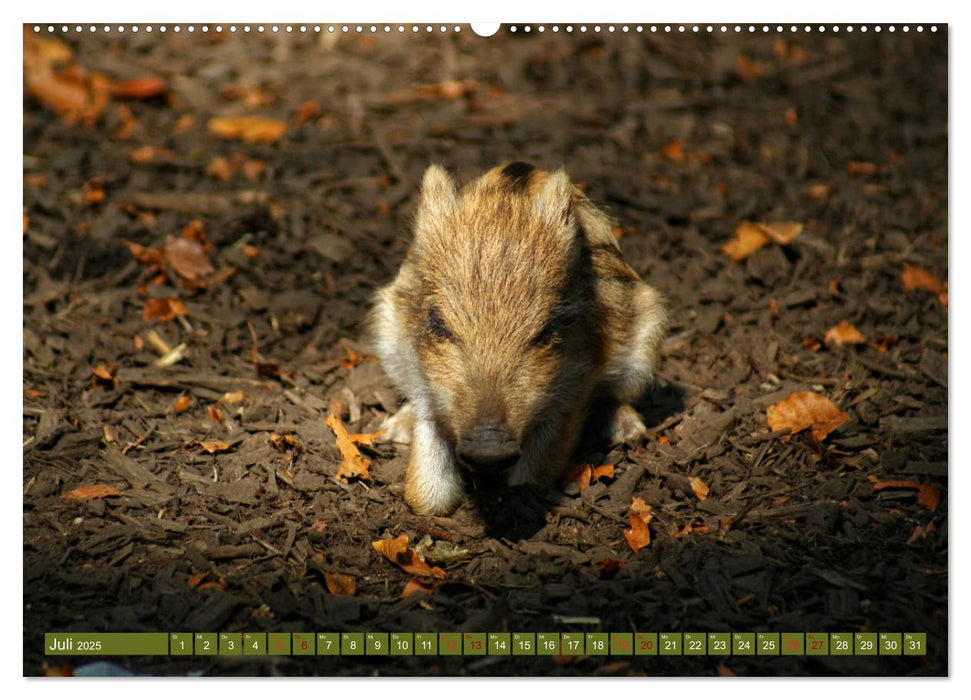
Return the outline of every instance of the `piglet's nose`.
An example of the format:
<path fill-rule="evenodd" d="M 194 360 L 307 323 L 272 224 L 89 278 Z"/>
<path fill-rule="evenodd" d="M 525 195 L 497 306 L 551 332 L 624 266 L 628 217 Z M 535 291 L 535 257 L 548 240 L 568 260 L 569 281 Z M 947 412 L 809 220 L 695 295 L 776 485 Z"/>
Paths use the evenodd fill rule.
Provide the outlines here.
<path fill-rule="evenodd" d="M 457 453 L 459 458 L 475 469 L 500 471 L 512 466 L 520 457 L 519 445 L 513 437 L 504 429 L 500 426 L 495 424 L 478 425 L 460 438 L 457 445 Z"/>

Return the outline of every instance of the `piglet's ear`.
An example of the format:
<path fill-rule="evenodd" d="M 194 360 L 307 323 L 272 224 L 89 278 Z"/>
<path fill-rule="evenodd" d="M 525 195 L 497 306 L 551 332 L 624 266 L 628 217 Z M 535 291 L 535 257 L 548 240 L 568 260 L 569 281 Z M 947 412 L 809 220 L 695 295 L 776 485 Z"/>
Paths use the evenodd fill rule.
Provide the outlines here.
<path fill-rule="evenodd" d="M 426 169 L 422 181 L 420 199 L 417 210 L 415 224 L 416 242 L 420 243 L 420 239 L 428 232 L 442 225 L 455 207 L 457 195 L 456 183 L 443 167 L 433 164 Z"/>
<path fill-rule="evenodd" d="M 570 217 L 573 194 L 573 187 L 565 171 L 561 169 L 550 174 L 546 180 L 541 186 L 534 203 L 535 209 L 542 220 L 551 228 L 556 229 L 566 225 Z"/>

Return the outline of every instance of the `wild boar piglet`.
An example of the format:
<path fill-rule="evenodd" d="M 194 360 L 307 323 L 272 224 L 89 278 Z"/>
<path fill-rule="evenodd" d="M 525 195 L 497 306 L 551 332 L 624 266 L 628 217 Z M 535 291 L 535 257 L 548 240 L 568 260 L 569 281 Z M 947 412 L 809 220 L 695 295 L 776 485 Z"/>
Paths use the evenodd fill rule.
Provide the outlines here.
<path fill-rule="evenodd" d="M 404 493 L 406 502 L 419 514 L 450 514 L 463 500 L 462 469 L 503 479 L 509 484 L 550 484 L 566 469 L 592 405 L 611 406 L 609 438 L 617 443 L 643 438 L 645 426 L 632 406 L 652 381 L 668 320 L 663 299 L 624 261 L 610 220 L 573 185 L 564 171 L 544 172 L 520 161 L 496 167 L 460 189 L 444 169 L 434 164 L 424 172 L 411 246 L 395 280 L 378 292 L 368 324 L 383 368 L 409 401 L 388 423 L 387 440 L 410 443 Z"/>

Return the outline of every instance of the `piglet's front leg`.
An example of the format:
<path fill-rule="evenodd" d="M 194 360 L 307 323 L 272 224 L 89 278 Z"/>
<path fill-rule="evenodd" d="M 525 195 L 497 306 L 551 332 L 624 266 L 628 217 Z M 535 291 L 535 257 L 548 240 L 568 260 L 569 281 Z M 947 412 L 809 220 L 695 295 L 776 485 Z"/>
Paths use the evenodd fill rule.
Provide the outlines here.
<path fill-rule="evenodd" d="M 449 515 L 457 508 L 463 497 L 462 481 L 451 449 L 440 435 L 433 421 L 415 416 L 411 437 L 411 445 L 405 481 L 405 501 L 416 513 L 422 515 Z"/>

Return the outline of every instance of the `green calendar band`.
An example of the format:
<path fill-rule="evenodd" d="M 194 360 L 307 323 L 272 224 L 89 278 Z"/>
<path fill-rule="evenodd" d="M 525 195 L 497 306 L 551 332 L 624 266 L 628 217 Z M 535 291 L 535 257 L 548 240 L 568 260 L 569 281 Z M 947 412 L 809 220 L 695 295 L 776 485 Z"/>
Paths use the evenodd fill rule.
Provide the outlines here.
<path fill-rule="evenodd" d="M 225 632 L 117 633 L 76 632 L 50 632 L 45 634 L 45 656 L 300 656 L 531 656 L 536 657 L 603 656 L 714 656 L 731 657 L 754 656 L 923 656 L 927 654 L 927 634 L 911 632 L 596 632 L 374 632 L 305 632 L 299 633 Z"/>

